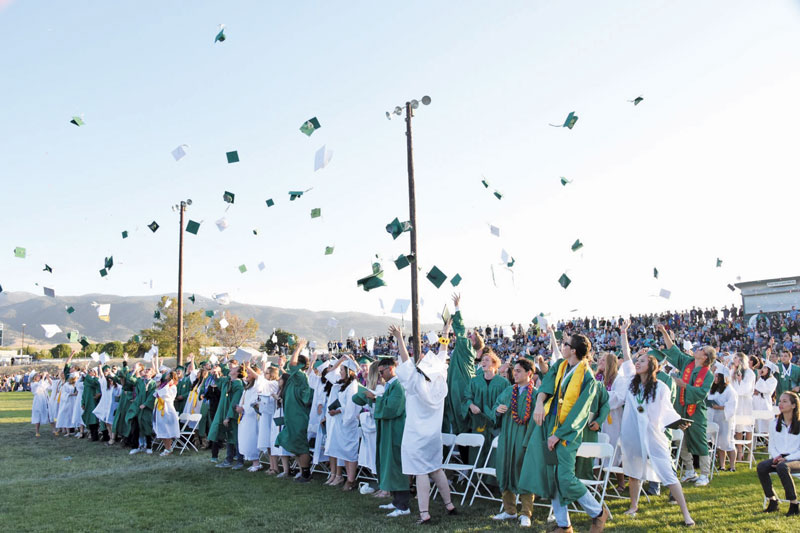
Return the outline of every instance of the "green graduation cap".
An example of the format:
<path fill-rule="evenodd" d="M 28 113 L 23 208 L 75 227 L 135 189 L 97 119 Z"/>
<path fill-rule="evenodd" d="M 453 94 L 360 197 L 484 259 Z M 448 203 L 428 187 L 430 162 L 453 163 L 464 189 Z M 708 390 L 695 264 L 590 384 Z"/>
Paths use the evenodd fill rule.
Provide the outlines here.
<path fill-rule="evenodd" d="M 246 265 L 243 264 L 239 266 L 238 269 L 241 272 L 239 273 L 244 273 L 248 270 L 247 269 Z"/>
<path fill-rule="evenodd" d="M 252 232 L 254 235 L 258 235 L 258 229 L 256 228 L 252 230 Z"/>
<path fill-rule="evenodd" d="M 481 181 L 481 182 L 485 188 L 489 188 L 489 184 L 488 180 L 485 179 L 485 176 Z"/>
<path fill-rule="evenodd" d="M 435 266 L 428 272 L 426 277 L 438 290 L 441 286 L 447 278 L 445 274 Z"/>
<path fill-rule="evenodd" d="M 406 267 L 410 265 L 414 258 L 413 255 L 401 255 L 393 262 L 399 271 Z"/>
<path fill-rule="evenodd" d="M 565 289 L 570 285 L 571 281 L 571 280 L 566 274 L 562 274 L 558 281 L 561 286 Z"/>
<path fill-rule="evenodd" d="M 114 264 L 113 260 L 113 256 L 109 256 L 111 257 L 106 257 L 105 260 L 104 265 L 105 263 L 105 268 L 110 270 L 113 266 Z"/>
<path fill-rule="evenodd" d="M 214 43 L 219 42 L 223 42 L 227 39 L 224 33 L 224 25 L 220 25 L 220 30 L 216 36 L 214 42 Z"/>
<path fill-rule="evenodd" d="M 48 266 L 50 265 L 45 264 L 45 266 L 43 270 L 44 271 L 51 273 L 53 272 L 52 267 Z"/>
<path fill-rule="evenodd" d="M 74 307 L 70 306 L 69 305 L 66 309 L 66 311 L 68 314 L 72 314 L 75 310 Z"/>
<path fill-rule="evenodd" d="M 225 191 L 223 195 L 223 200 L 227 203 L 233 204 L 234 203 L 235 195 L 234 193 L 227 191 Z"/>
<path fill-rule="evenodd" d="M 506 266 L 509 268 L 513 267 L 515 263 L 515 257 L 514 259 L 513 256 L 509 259 L 511 260 L 507 262 Z"/>
<path fill-rule="evenodd" d="M 578 238 L 572 245 L 570 249 L 574 252 L 580 249 L 584 246 L 583 243 L 582 244 Z"/>
<path fill-rule="evenodd" d="M 716 267 L 718 268 L 722 266 L 723 261 L 719 258 L 717 258 L 716 261 Z"/>
<path fill-rule="evenodd" d="M 156 221 L 154 221 L 149 224 L 148 223 L 148 228 L 154 233 L 157 231 L 160 226 L 159 225 Z"/>
<path fill-rule="evenodd" d="M 363 356 L 357 359 L 357 360 L 359 364 L 369 364 L 372 362 L 371 359 L 365 356 Z"/>
<path fill-rule="evenodd" d="M 271 207 L 275 205 L 275 204 L 272 198 L 268 199 L 267 198 L 266 203 L 267 207 Z"/>
<path fill-rule="evenodd" d="M 88 347 L 90 344 L 87 338 L 85 336 L 81 338 L 79 342 L 84 349 Z"/>
<path fill-rule="evenodd" d="M 654 278 L 658 279 L 659 272 L 657 268 L 654 267 L 653 270 L 653 274 Z"/>
<path fill-rule="evenodd" d="M 14 252 L 15 257 L 20 258 L 25 258 L 26 256 L 26 249 L 22 247 L 15 247 Z"/>
<path fill-rule="evenodd" d="M 411 226 L 410 222 L 406 221 L 401 223 L 397 217 L 393 221 L 386 225 L 386 231 L 392 235 L 395 240 L 403 233 L 411 230 Z"/>
<path fill-rule="evenodd" d="M 566 186 L 567 184 L 571 183 L 571 180 L 569 180 L 565 177 L 561 176 L 563 177 L 560 177 L 560 184 L 561 182 L 562 186 Z"/>
<path fill-rule="evenodd" d="M 323 364 L 323 361 L 318 359 L 318 360 L 315 361 L 313 365 L 313 368 L 317 368 Z"/>
<path fill-rule="evenodd" d="M 186 232 L 188 232 L 197 235 L 198 232 L 200 227 L 200 223 L 197 222 L 192 220 L 189 220 L 186 227 Z"/>
<path fill-rule="evenodd" d="M 74 342 L 78 342 L 79 336 L 79 332 L 74 330 L 67 334 L 67 340 L 72 343 Z"/>
<path fill-rule="evenodd" d="M 334 253 L 334 246 L 326 246 L 325 251 L 325 255 L 330 255 Z"/>
<path fill-rule="evenodd" d="M 565 121 L 562 127 L 565 127 L 569 129 L 572 129 L 577 121 L 579 117 L 577 115 L 576 116 L 574 111 L 570 112 Z"/>
<path fill-rule="evenodd" d="M 317 218 L 321 216 L 321 208 L 313 208 L 311 211 L 311 218 Z"/>
<path fill-rule="evenodd" d="M 496 189 L 493 194 L 498 200 L 502 199 L 503 194 L 498 191 Z"/>
<path fill-rule="evenodd" d="M 456 275 L 451 278 L 450 282 L 453 287 L 455 287 L 459 285 L 462 280 L 462 277 L 457 273 Z"/>
<path fill-rule="evenodd" d="M 239 160 L 238 151 L 234 150 L 235 151 L 226 152 L 226 157 L 229 164 L 235 163 L 240 161 Z"/>
<path fill-rule="evenodd" d="M 296 199 L 301 197 L 304 193 L 304 191 L 289 191 L 290 199 L 290 201 L 294 201 Z"/>
<path fill-rule="evenodd" d="M 310 137 L 313 132 L 321 127 L 319 122 L 317 118 L 313 117 L 305 122 L 300 128 L 300 131 Z"/>
<path fill-rule="evenodd" d="M 736 289 L 736 287 L 734 285 L 730 284 L 727 285 L 727 286 L 733 293 Z"/>
<path fill-rule="evenodd" d="M 367 292 L 372 289 L 387 285 L 382 279 L 383 272 L 380 268 L 380 263 L 373 263 L 372 268 L 373 272 L 372 274 L 357 281 L 357 286 L 360 286 Z"/>
<path fill-rule="evenodd" d="M 194 304 L 196 302 L 196 298 L 194 294 L 188 297 L 188 299 Z"/>
<path fill-rule="evenodd" d="M 159 310 L 155 310 L 153 315 L 154 319 L 159 319 L 161 318 L 161 314 Z"/>
<path fill-rule="evenodd" d="M 70 123 L 75 125 L 79 127 L 84 125 L 85 123 L 83 119 L 81 117 L 77 116 L 72 116 Z"/>
<path fill-rule="evenodd" d="M 99 271 L 99 272 L 102 278 L 103 277 L 107 276 L 108 272 L 106 268 L 104 268 Z"/>
<path fill-rule="evenodd" d="M 206 310 L 205 312 L 205 316 L 211 318 L 214 316 L 214 311 L 212 310 Z"/>
<path fill-rule="evenodd" d="M 125 239 L 128 237 L 128 231 L 122 231 L 122 238 Z"/>
<path fill-rule="evenodd" d="M 643 97 L 641 96 L 639 96 L 632 100 L 629 100 L 629 102 L 631 102 L 636 106 L 643 101 Z"/>

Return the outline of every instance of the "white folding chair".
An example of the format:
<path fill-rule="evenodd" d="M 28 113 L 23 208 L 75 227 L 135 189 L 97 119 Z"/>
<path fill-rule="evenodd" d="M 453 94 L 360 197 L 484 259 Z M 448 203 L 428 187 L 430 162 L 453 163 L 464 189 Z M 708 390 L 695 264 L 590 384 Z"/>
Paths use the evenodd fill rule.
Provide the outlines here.
<path fill-rule="evenodd" d="M 614 466 L 613 461 L 608 461 L 605 466 L 601 468 L 601 473 L 605 471 L 605 477 L 608 478 L 610 474 L 624 474 L 622 466 Z M 604 497 L 624 499 L 630 499 L 628 494 L 623 495 L 619 492 L 616 486 L 613 484 L 609 487 L 614 494 L 606 492 Z M 621 443 L 619 440 L 613 451 L 613 457 L 621 457 Z M 645 499 L 650 504 L 649 496 L 644 489 L 644 483 L 640 483 L 640 499 L 643 495 Z M 593 443 L 581 443 L 584 444 L 595 444 Z"/>
<path fill-rule="evenodd" d="M 600 479 L 580 479 L 594 497 L 596 497 L 601 507 L 606 507 L 605 500 L 607 492 L 611 469 L 606 467 L 610 466 L 612 460 L 615 454 L 615 448 L 608 443 L 589 443 L 583 442 L 579 447 L 577 451 L 577 457 L 584 457 L 599 460 L 600 464 Z M 568 512 L 579 512 L 586 513 L 578 506 L 573 504 L 568 510 Z"/>
<path fill-rule="evenodd" d="M 752 468 L 754 448 L 754 439 L 752 435 L 754 431 L 755 418 L 751 415 L 736 415 L 730 424 L 734 426 L 744 426 L 750 430 L 746 430 L 742 433 L 751 433 L 751 439 L 736 439 L 735 436 L 733 441 L 734 447 L 738 446 L 742 446 L 742 460 L 736 460 L 735 463 L 748 463 L 750 468 Z M 749 460 L 744 460 L 744 454 L 749 451 Z"/>
<path fill-rule="evenodd" d="M 180 447 L 180 451 L 179 455 L 182 455 L 183 451 L 189 446 L 197 452 L 198 451 L 192 440 L 202 416 L 200 413 L 192 414 L 184 413 L 179 416 L 179 423 L 182 423 L 180 433 L 174 444 L 173 449 Z"/>
<path fill-rule="evenodd" d="M 680 452 L 683 442 L 684 438 L 684 434 L 683 430 L 677 429 L 672 430 L 671 450 L 671 454 L 674 467 L 680 477 L 679 463 L 680 465 Z"/>
<path fill-rule="evenodd" d="M 442 437 L 443 451 L 445 457 L 449 457 L 454 451 L 454 447 L 455 443 L 456 435 L 449 433 L 442 433 Z M 458 455 L 459 462 L 463 462 L 458 449 L 455 449 L 455 455 Z"/>
<path fill-rule="evenodd" d="M 711 466 L 709 476 L 709 480 L 713 479 L 713 474 L 717 471 L 716 460 L 717 443 L 719 430 L 718 424 L 709 421 L 707 424 L 707 440 L 709 444 L 709 452 L 711 460 Z"/>
<path fill-rule="evenodd" d="M 768 455 L 768 452 L 756 452 L 755 450 L 760 446 L 768 447 L 769 432 L 758 432 L 758 422 L 761 421 L 774 422 L 776 416 L 772 410 L 754 410 L 752 414 L 754 419 L 753 442 L 753 447 L 754 453 Z"/>
<path fill-rule="evenodd" d="M 472 470 L 476 476 L 475 481 L 475 488 L 469 505 L 471 506 L 476 498 L 502 502 L 502 498 L 495 497 L 492 492 L 491 488 L 484 483 L 483 478 L 484 475 L 494 477 L 496 476 L 496 468 L 489 467 L 490 458 L 495 454 L 498 445 L 499 437 L 495 437 L 492 441 L 490 450 L 482 467 Z M 481 489 L 486 492 L 483 495 Z"/>
<path fill-rule="evenodd" d="M 456 490 L 454 486 L 451 489 L 451 495 L 463 495 L 461 505 L 463 505 L 467 494 L 471 487 L 473 487 L 472 478 L 475 468 L 477 468 L 480 455 L 485 439 L 482 434 L 474 433 L 463 433 L 456 436 L 452 447 L 445 462 L 442 466 L 443 470 L 456 472 L 460 476 L 466 478 L 466 485 L 463 492 Z M 474 465 L 468 463 L 469 457 L 461 459 L 465 462 L 457 463 L 453 462 L 452 458 L 454 451 L 460 446 L 472 448 L 477 448 Z M 434 499 L 438 492 L 437 488 L 433 495 Z"/>
<path fill-rule="evenodd" d="M 608 434 L 601 432 L 600 431 L 597 435 L 598 440 L 596 441 L 599 443 L 606 443 L 606 444 L 610 443 L 610 438 Z"/>

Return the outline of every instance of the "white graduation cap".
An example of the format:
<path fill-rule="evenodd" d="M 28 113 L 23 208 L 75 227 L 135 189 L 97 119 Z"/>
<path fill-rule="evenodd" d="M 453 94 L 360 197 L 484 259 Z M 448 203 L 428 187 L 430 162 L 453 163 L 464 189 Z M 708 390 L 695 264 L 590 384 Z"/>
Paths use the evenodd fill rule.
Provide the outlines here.
<path fill-rule="evenodd" d="M 147 363 L 151 361 L 153 357 L 158 355 L 158 346 L 156 345 L 152 345 L 150 349 L 144 355 L 144 359 Z"/>
<path fill-rule="evenodd" d="M 426 339 L 427 338 L 429 344 L 433 344 L 437 343 L 439 338 L 438 333 L 438 332 L 434 330 L 430 330 L 426 335 Z"/>
<path fill-rule="evenodd" d="M 375 340 L 373 337 L 371 337 L 367 339 L 366 346 L 368 352 L 373 352 Z"/>
<path fill-rule="evenodd" d="M 659 297 L 661 297 L 665 299 L 669 299 L 671 295 L 671 291 L 665 289 L 661 289 L 659 293 Z"/>
<path fill-rule="evenodd" d="M 327 323 L 328 327 L 329 327 L 333 328 L 338 327 L 339 321 L 335 318 L 332 317 L 328 319 Z"/>
<path fill-rule="evenodd" d="M 52 324 L 41 324 L 41 326 L 44 330 L 45 336 L 47 339 L 51 338 L 58 333 L 61 333 L 62 331 L 58 325 Z"/>
<path fill-rule="evenodd" d="M 259 263 L 258 266 L 259 271 L 261 271 L 265 270 L 266 266 L 264 262 L 263 261 Z"/>
<path fill-rule="evenodd" d="M 218 304 L 223 305 L 228 305 L 230 302 L 230 298 L 228 293 L 221 293 L 217 294 L 212 294 L 212 299 L 214 299 Z"/>
<path fill-rule="evenodd" d="M 771 372 L 778 372 L 778 366 L 774 363 L 770 361 L 765 361 L 764 364 L 765 367 L 769 368 Z"/>
<path fill-rule="evenodd" d="M 168 298 L 165 302 L 164 307 L 166 309 L 170 307 L 172 303 L 172 300 Z"/>
<path fill-rule="evenodd" d="M 110 319 L 110 310 L 111 304 L 98 304 L 96 307 L 96 311 L 99 319 L 108 322 Z"/>
<path fill-rule="evenodd" d="M 725 366 L 721 364 L 720 364 L 718 365 L 717 365 L 714 371 L 715 374 L 722 374 L 724 377 L 729 379 L 731 377 L 730 370 Z"/>
<path fill-rule="evenodd" d="M 302 355 L 306 357 L 308 357 L 310 356 L 310 352 L 308 348 L 304 348 L 300 351 L 300 355 Z"/>
<path fill-rule="evenodd" d="M 54 289 L 46 287 L 43 287 L 43 289 L 44 295 L 50 297 L 55 298 L 55 293 Z"/>
<path fill-rule="evenodd" d="M 253 356 L 251 352 L 242 348 L 238 348 L 232 357 L 242 362 L 251 360 Z"/>
<path fill-rule="evenodd" d="M 278 342 L 278 338 L 277 335 L 273 334 L 271 338 L 271 339 L 273 343 L 277 343 Z"/>
<path fill-rule="evenodd" d="M 215 222 L 215 223 L 219 230 L 221 232 L 228 228 L 229 224 L 226 218 L 224 217 Z"/>
<path fill-rule="evenodd" d="M 691 342 L 687 339 L 688 340 L 684 340 L 682 344 L 684 351 L 689 352 L 692 350 L 693 346 Z"/>
<path fill-rule="evenodd" d="M 341 366 L 345 367 L 357 373 L 359 370 L 358 364 L 349 358 L 344 361 Z"/>
<path fill-rule="evenodd" d="M 496 226 L 490 224 L 490 233 L 495 236 L 498 237 L 500 237 L 500 228 Z"/>
<path fill-rule="evenodd" d="M 208 361 L 213 365 L 213 364 L 217 364 L 219 360 L 217 356 L 214 354 L 213 354 L 209 357 Z"/>
<path fill-rule="evenodd" d="M 96 362 L 99 362 L 99 356 L 98 352 L 94 351 L 90 356 L 91 359 Z"/>
<path fill-rule="evenodd" d="M 327 149 L 325 145 L 316 152 L 315 156 L 314 169 L 316 171 L 325 168 L 328 164 L 332 158 L 333 152 Z"/>
<path fill-rule="evenodd" d="M 410 305 L 411 301 L 410 299 L 396 299 L 391 310 L 391 313 L 404 314 L 406 313 Z"/>
<path fill-rule="evenodd" d="M 350 329 L 348 333 L 348 337 L 355 337 L 355 331 L 354 329 Z"/>
<path fill-rule="evenodd" d="M 181 159 L 187 154 L 186 150 L 190 146 L 186 144 L 182 144 L 175 148 L 171 153 L 176 162 Z"/>
<path fill-rule="evenodd" d="M 103 352 L 99 354 L 99 362 L 102 364 L 106 364 L 104 363 L 108 362 L 109 358 L 108 354 L 105 352 Z"/>
<path fill-rule="evenodd" d="M 501 261 L 503 264 L 507 264 L 509 262 L 510 256 L 508 252 L 504 249 L 501 252 Z"/>
<path fill-rule="evenodd" d="M 225 329 L 228 327 L 229 323 L 225 318 L 223 318 L 219 321 L 219 325 L 221 329 Z"/>
<path fill-rule="evenodd" d="M 316 341 L 312 341 L 314 340 L 310 341 L 308 345 L 311 349 L 315 349 L 317 345 Z"/>
<path fill-rule="evenodd" d="M 440 318 L 446 323 L 451 317 L 451 314 L 447 306 L 447 304 L 446 303 L 442 311 L 438 316 Z"/>

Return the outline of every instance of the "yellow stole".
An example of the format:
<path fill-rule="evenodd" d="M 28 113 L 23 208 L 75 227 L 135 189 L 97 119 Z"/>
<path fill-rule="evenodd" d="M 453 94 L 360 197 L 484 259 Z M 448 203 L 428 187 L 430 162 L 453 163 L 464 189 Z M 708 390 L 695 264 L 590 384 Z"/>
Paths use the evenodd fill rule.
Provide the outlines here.
<path fill-rule="evenodd" d="M 156 401 L 156 407 L 157 409 L 160 413 L 163 418 L 164 415 L 165 407 L 165 403 L 163 399 L 157 396 Z"/>
<path fill-rule="evenodd" d="M 557 412 L 557 417 L 551 435 L 555 433 L 559 426 L 563 423 L 580 396 L 585 373 L 589 367 L 586 359 L 582 359 L 578 364 L 572 374 L 572 377 L 564 392 L 563 384 L 564 376 L 569 365 L 566 360 L 562 361 L 557 372 L 555 394 L 549 399 L 545 405 L 545 413 L 549 412 L 554 398 L 558 397 Z"/>
<path fill-rule="evenodd" d="M 195 408 L 197 404 L 198 397 L 198 393 L 196 389 L 194 389 L 190 394 L 190 398 L 191 408 L 190 410 L 191 414 L 194 414 Z"/>

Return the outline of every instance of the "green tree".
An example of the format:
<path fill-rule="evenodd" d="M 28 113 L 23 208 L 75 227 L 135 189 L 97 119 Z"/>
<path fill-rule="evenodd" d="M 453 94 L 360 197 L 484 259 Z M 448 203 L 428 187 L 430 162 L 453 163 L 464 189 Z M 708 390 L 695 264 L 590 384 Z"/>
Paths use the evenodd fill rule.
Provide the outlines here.
<path fill-rule="evenodd" d="M 224 329 L 220 325 L 220 320 L 214 321 L 209 329 L 209 333 L 218 341 L 220 345 L 229 348 L 238 348 L 255 339 L 260 325 L 252 317 L 246 321 L 237 315 L 227 313 L 224 318 L 228 324 Z"/>
<path fill-rule="evenodd" d="M 277 338 L 277 342 L 273 342 L 271 335 L 265 342 L 260 345 L 259 350 L 271 354 L 276 352 L 278 347 L 287 347 L 291 338 L 293 343 L 296 339 L 296 335 L 287 331 L 280 329 L 276 329 L 273 333 Z"/>
<path fill-rule="evenodd" d="M 178 321 L 177 308 L 177 299 L 164 296 L 157 305 L 157 315 L 154 319 L 153 326 L 140 332 L 140 336 L 142 340 L 141 347 L 146 352 L 153 343 L 159 346 L 159 356 L 166 357 L 177 356 L 177 325 Z M 209 336 L 205 333 L 209 320 L 202 311 L 194 311 L 189 313 L 184 312 L 183 323 L 183 350 L 184 354 L 199 352 L 199 348 L 209 344 Z"/>
<path fill-rule="evenodd" d="M 122 358 L 124 351 L 123 344 L 119 341 L 113 341 L 105 344 L 102 351 L 104 351 L 112 358 Z"/>
<path fill-rule="evenodd" d="M 65 359 L 69 357 L 72 351 L 72 349 L 69 344 L 62 343 L 55 346 L 50 349 L 51 357 L 55 359 Z"/>

